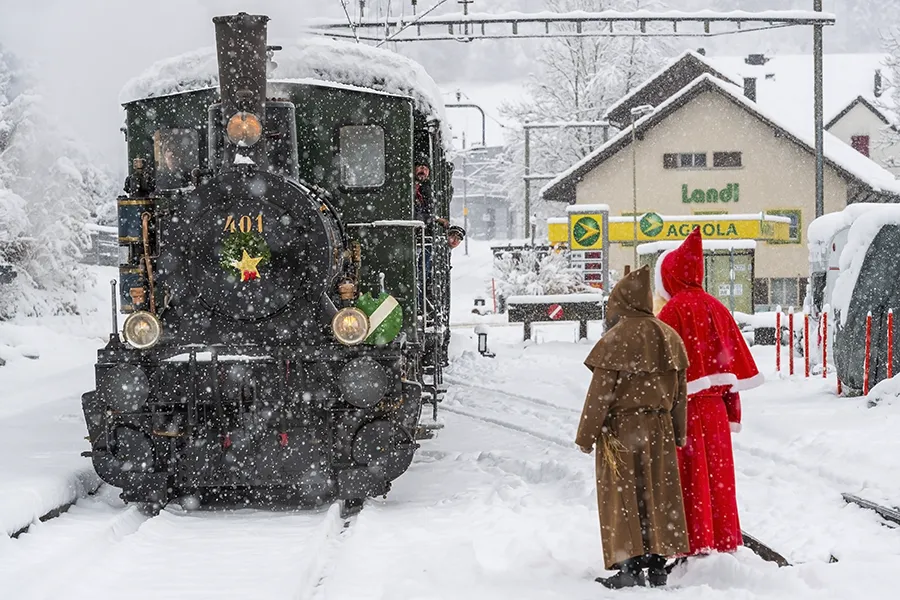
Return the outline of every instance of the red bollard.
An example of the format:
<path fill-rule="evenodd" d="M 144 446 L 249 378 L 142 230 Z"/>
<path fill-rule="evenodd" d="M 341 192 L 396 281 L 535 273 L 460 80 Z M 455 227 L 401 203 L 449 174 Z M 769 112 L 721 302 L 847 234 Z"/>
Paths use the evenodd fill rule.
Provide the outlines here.
<path fill-rule="evenodd" d="M 781 369 L 781 331 L 780 333 L 781 325 L 781 307 L 777 307 L 776 320 L 776 330 L 775 334 L 776 340 L 776 372 L 780 373 Z"/>
<path fill-rule="evenodd" d="M 808 313 L 804 313 L 804 346 L 805 368 L 805 378 L 810 378 L 810 359 L 809 352 L 810 354 L 809 333 L 809 317 Z"/>
<path fill-rule="evenodd" d="M 892 309 L 889 309 L 887 317 L 887 377 L 888 379 L 892 378 L 893 370 L 893 313 Z"/>
<path fill-rule="evenodd" d="M 872 316 L 871 311 L 867 313 L 866 324 L 865 358 L 864 361 L 863 393 L 866 396 L 869 391 L 869 379 L 870 359 L 871 337 L 871 330 Z"/>
<path fill-rule="evenodd" d="M 792 377 L 794 374 L 794 330 L 793 326 L 794 320 L 794 312 L 793 307 L 790 307 L 788 316 L 789 328 L 789 373 Z"/>
<path fill-rule="evenodd" d="M 827 312 L 822 312 L 821 316 L 822 318 L 822 356 L 823 378 L 827 378 L 827 354 L 828 326 L 828 316 Z M 838 383 L 839 393 L 840 395 L 840 381 L 838 378 Z"/>

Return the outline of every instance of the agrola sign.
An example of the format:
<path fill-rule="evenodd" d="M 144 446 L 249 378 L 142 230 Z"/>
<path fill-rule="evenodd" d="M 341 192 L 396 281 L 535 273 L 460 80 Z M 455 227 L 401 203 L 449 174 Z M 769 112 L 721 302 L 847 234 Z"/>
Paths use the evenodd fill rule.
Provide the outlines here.
<path fill-rule="evenodd" d="M 695 227 L 699 227 L 703 236 L 709 239 L 727 239 L 739 237 L 737 222 L 719 221 L 694 221 L 682 220 L 666 222 L 657 214 L 653 212 L 644 214 L 639 223 L 640 232 L 648 238 L 661 239 L 676 239 L 685 238 L 692 232 Z"/>
<path fill-rule="evenodd" d="M 740 185 L 737 183 L 730 183 L 720 190 L 715 188 L 710 188 L 706 190 L 700 189 L 695 189 L 689 194 L 689 189 L 687 184 L 682 184 L 682 202 L 686 204 L 689 203 L 725 203 L 738 202 L 740 198 Z"/>

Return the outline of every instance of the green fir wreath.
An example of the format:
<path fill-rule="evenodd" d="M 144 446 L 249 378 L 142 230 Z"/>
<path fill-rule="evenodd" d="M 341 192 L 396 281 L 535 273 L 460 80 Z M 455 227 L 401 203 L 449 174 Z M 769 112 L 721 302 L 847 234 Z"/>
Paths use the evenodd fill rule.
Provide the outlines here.
<path fill-rule="evenodd" d="M 235 274 L 241 275 L 240 269 L 236 267 L 234 263 L 241 262 L 245 250 L 252 258 L 261 258 L 257 266 L 262 266 L 271 261 L 271 252 L 264 238 L 257 232 L 238 232 L 233 233 L 223 241 L 220 264 L 222 268 Z"/>

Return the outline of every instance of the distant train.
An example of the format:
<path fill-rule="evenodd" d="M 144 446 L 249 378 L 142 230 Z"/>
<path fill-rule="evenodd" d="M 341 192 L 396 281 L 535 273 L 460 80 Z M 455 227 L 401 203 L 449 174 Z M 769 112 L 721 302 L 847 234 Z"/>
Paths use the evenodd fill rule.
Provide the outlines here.
<path fill-rule="evenodd" d="M 450 296 L 448 240 L 434 224 L 414 219 L 414 174 L 416 160 L 429 162 L 435 216 L 448 217 L 452 172 L 440 97 L 421 67 L 394 54 L 362 45 L 315 39 L 283 47 L 267 46 L 267 17 L 244 14 L 214 18 L 217 52 L 199 52 L 162 63 L 129 84 L 133 96 L 125 104 L 129 173 L 119 205 L 119 240 L 123 250 L 118 301 L 126 318 L 119 336 L 116 315 L 108 345 L 97 353 L 96 389 L 82 395 L 94 468 L 104 481 L 121 488 L 124 500 L 158 506 L 185 495 L 254 496 L 309 506 L 340 499 L 346 512 L 358 509 L 366 497 L 386 494 L 394 480 L 410 466 L 419 439 L 430 434 L 420 422 L 424 404 L 432 404 L 435 415 L 442 395 Z"/>

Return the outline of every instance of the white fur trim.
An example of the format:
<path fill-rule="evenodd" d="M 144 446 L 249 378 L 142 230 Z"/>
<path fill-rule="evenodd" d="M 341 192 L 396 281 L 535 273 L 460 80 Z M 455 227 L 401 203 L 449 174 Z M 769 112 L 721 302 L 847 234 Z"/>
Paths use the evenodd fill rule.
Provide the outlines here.
<path fill-rule="evenodd" d="M 742 429 L 742 427 L 741 423 L 737 423 L 731 422 L 730 425 L 731 431 L 734 433 L 740 433 Z"/>
<path fill-rule="evenodd" d="M 697 379 L 688 382 L 687 389 L 688 394 L 691 395 L 713 387 L 724 386 L 730 386 L 732 392 L 739 392 L 755 388 L 761 386 L 765 381 L 764 375 L 760 373 L 748 379 L 738 380 L 734 374 L 728 373 L 715 374 Z"/>
<path fill-rule="evenodd" d="M 658 257 L 655 268 L 654 279 L 655 290 L 658 295 L 667 301 L 671 299 L 671 295 L 665 288 L 662 279 L 661 272 L 661 268 L 663 261 L 668 255 L 672 253 L 674 249 L 670 249 L 665 251 Z"/>

